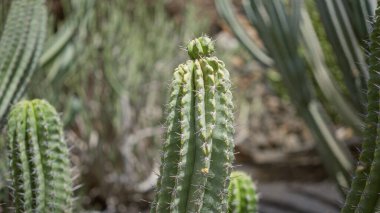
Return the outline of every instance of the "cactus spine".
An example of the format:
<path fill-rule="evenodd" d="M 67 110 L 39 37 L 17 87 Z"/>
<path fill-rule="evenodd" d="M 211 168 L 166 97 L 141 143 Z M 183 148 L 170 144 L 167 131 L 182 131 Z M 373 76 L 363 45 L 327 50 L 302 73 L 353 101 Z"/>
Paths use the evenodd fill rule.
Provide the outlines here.
<path fill-rule="evenodd" d="M 367 111 L 366 124 L 364 132 L 364 139 L 358 165 L 352 183 L 351 188 L 346 198 L 345 204 L 341 212 L 344 213 L 352 213 L 356 212 L 365 213 L 371 213 L 375 211 L 376 205 L 379 197 L 380 189 L 380 141 L 378 129 L 379 118 L 380 78 L 379 72 L 380 68 L 379 57 L 380 59 L 380 44 L 378 40 L 380 36 L 380 7 L 378 6 L 375 16 L 375 20 L 370 38 L 369 72 L 368 88 L 367 95 L 368 104 L 367 105 Z"/>
<path fill-rule="evenodd" d="M 46 32 L 46 26 L 47 12 L 44 4 L 44 0 L 13 0 L 11 6 L 0 42 L 0 121 L 4 118 L 10 106 L 10 104 L 18 100 L 22 94 L 26 85 L 35 69 L 42 50 Z"/>
<path fill-rule="evenodd" d="M 17 212 L 31 212 L 48 213 L 71 212 L 72 187 L 70 171 L 70 163 L 68 155 L 68 149 L 63 138 L 63 131 L 61 122 L 54 108 L 45 101 L 41 100 L 35 100 L 31 101 L 22 101 L 14 106 L 9 114 L 8 125 L 8 138 L 9 168 L 12 181 L 12 193 L 14 200 L 14 206 Z"/>
<path fill-rule="evenodd" d="M 230 89 L 229 73 L 226 69 L 224 63 L 216 58 L 210 56 L 214 51 L 214 45 L 209 37 L 201 37 L 191 41 L 186 48 L 191 59 L 175 69 L 168 108 L 167 129 L 166 141 L 164 142 L 161 162 L 160 175 L 158 180 L 155 199 L 152 206 L 151 213 L 172 212 L 227 212 L 227 199 L 229 179 L 233 158 L 233 110 L 232 96 Z"/>
<path fill-rule="evenodd" d="M 232 172 L 231 177 L 231 181 L 229 186 L 228 207 L 228 213 L 255 213 L 259 210 L 257 209 L 258 197 L 256 191 L 256 187 L 249 176 L 243 172 Z"/>

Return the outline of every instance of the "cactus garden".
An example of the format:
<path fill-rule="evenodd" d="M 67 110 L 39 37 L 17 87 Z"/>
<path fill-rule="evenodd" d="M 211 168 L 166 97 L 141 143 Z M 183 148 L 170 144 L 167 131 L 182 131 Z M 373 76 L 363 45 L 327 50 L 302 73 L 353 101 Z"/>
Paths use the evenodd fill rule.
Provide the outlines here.
<path fill-rule="evenodd" d="M 380 213 L 380 116 L 380 0 L 204 0 L 107 0 L 0 0 L 0 213 L 215 213 Z"/>

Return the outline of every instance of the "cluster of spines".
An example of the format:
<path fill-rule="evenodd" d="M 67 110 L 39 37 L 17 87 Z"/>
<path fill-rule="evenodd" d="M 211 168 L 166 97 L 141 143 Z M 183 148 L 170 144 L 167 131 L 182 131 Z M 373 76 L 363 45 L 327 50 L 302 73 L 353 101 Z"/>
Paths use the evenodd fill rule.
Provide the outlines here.
<path fill-rule="evenodd" d="M 23 93 L 24 89 L 36 67 L 39 58 L 41 54 L 46 32 L 46 24 L 47 14 L 46 7 L 44 4 L 44 0 L 13 0 L 11 6 L 0 42 L 0 120 L 2 120 L 5 116 L 10 107 L 10 104 L 17 101 Z"/>
<path fill-rule="evenodd" d="M 228 202 L 228 213 L 254 213 L 258 212 L 258 197 L 256 187 L 252 180 L 248 175 L 243 172 L 236 172 L 231 172 L 231 179 L 229 187 Z"/>
<path fill-rule="evenodd" d="M 191 60 L 175 69 L 168 109 L 167 128 L 166 140 L 163 146 L 163 152 L 161 161 L 160 176 L 157 183 L 155 199 L 152 206 L 151 212 L 223 212 L 227 209 L 227 199 L 229 179 L 233 158 L 233 111 L 232 96 L 230 88 L 229 74 L 223 63 L 215 57 L 209 55 L 214 51 L 213 42 L 207 37 L 201 37 L 190 42 L 187 48 Z"/>
<path fill-rule="evenodd" d="M 366 124 L 364 132 L 364 140 L 362 146 L 362 150 L 359 159 L 358 165 L 352 183 L 351 188 L 346 198 L 346 201 L 341 213 L 352 213 L 356 212 L 365 213 L 371 213 L 375 211 L 380 191 L 380 139 L 378 129 L 380 106 L 379 108 L 380 90 L 380 74 L 379 76 L 380 66 L 379 60 L 380 56 L 380 44 L 379 40 L 380 36 L 380 8 L 378 7 L 376 11 L 375 20 L 372 33 L 371 32 L 369 47 L 370 45 L 369 66 L 369 75 L 367 97 L 367 109 Z"/>
<path fill-rule="evenodd" d="M 8 152 L 10 176 L 12 180 L 12 185 L 11 187 L 15 212 L 39 212 L 44 213 L 52 212 L 56 213 L 71 212 L 72 202 L 72 186 L 69 153 L 67 146 L 64 140 L 62 124 L 58 115 L 54 108 L 45 101 L 41 100 L 34 100 L 32 101 L 22 101 L 14 106 L 10 112 L 7 126 L 8 130 Z"/>

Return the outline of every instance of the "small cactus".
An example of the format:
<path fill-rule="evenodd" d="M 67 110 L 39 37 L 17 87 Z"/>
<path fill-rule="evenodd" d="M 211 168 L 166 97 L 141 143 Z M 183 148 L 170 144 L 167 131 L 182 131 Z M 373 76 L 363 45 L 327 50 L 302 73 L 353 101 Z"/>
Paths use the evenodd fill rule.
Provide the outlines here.
<path fill-rule="evenodd" d="M 72 194 L 72 186 L 68 148 L 64 140 L 62 124 L 58 115 L 54 108 L 45 101 L 41 100 L 34 100 L 32 101 L 22 101 L 14 106 L 9 114 L 8 125 L 8 150 L 10 175 L 12 180 L 12 192 L 14 205 L 16 212 L 27 212 L 50 213 L 71 212 Z"/>
<path fill-rule="evenodd" d="M 156 194 L 151 211 L 159 213 L 178 212 L 184 213 L 189 212 L 226 212 L 229 180 L 232 165 L 233 157 L 233 109 L 232 96 L 230 89 L 229 73 L 226 69 L 224 63 L 217 58 L 209 56 L 214 52 L 214 45 L 211 39 L 205 36 L 193 40 L 188 44 L 187 49 L 190 60 L 175 69 L 168 108 L 167 129 L 166 141 L 164 142 L 161 162 L 160 175 L 157 183 Z"/>
<path fill-rule="evenodd" d="M 243 172 L 232 172 L 231 177 L 231 181 L 229 186 L 228 207 L 228 213 L 254 213 L 258 212 L 258 198 L 255 185 L 254 184 L 249 176 Z"/>

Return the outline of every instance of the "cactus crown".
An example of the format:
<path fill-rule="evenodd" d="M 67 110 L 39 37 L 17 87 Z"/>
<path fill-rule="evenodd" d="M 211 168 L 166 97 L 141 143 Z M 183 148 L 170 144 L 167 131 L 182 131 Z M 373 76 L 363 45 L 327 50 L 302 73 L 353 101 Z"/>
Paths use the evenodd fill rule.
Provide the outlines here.
<path fill-rule="evenodd" d="M 215 52 L 214 42 L 208 37 L 207 36 L 203 36 L 190 41 L 189 44 L 187 46 L 187 51 L 190 58 L 194 60 L 194 59 L 198 59 L 202 57 L 207 57 L 211 55 L 211 54 Z"/>
<path fill-rule="evenodd" d="M 13 107 L 9 115 L 8 124 L 8 146 L 9 168 L 12 181 L 12 193 L 16 212 L 39 212 L 43 213 L 52 212 L 56 213 L 71 212 L 71 205 L 72 185 L 68 149 L 64 141 L 62 125 L 58 115 L 54 108 L 45 101 L 41 100 L 35 100 L 31 101 L 21 101 Z"/>

